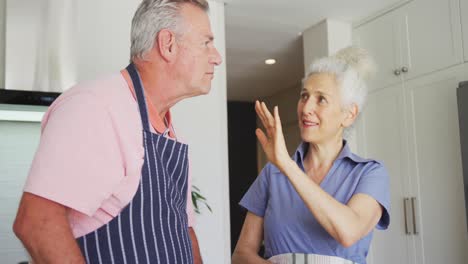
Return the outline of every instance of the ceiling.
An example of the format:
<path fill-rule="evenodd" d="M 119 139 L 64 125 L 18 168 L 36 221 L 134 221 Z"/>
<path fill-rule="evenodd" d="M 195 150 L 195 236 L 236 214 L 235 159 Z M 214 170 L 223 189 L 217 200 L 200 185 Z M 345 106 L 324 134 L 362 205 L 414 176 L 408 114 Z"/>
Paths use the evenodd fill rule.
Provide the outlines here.
<path fill-rule="evenodd" d="M 297 85 L 303 77 L 304 71 L 301 32 L 314 25 L 326 18 L 352 23 L 363 19 L 377 12 L 404 1 L 401 0 L 262 0 L 229 0 L 225 8 L 226 32 L 226 56 L 228 100 L 239 101 L 253 101 L 258 98 L 272 95 L 280 91 Z M 273 65 L 267 65 L 263 62 L 269 58 L 275 58 L 277 63 Z"/>

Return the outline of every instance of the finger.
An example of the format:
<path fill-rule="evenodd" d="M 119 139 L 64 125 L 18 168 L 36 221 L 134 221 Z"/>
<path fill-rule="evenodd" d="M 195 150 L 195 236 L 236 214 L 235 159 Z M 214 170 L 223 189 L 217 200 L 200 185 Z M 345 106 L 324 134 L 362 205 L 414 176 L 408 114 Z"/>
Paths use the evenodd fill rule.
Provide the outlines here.
<path fill-rule="evenodd" d="M 263 114 L 264 114 L 269 126 L 272 127 L 274 126 L 274 119 L 273 117 L 269 111 L 265 103 L 263 101 L 261 104 L 263 112 Z"/>
<path fill-rule="evenodd" d="M 268 124 L 267 121 L 267 120 L 263 112 L 263 110 L 259 101 L 256 101 L 255 108 L 257 115 L 262 123 L 262 125 L 266 128 Z"/>
<path fill-rule="evenodd" d="M 280 107 L 276 106 L 274 108 L 274 114 L 275 126 L 280 129 L 282 129 L 282 125 L 279 113 L 279 108 Z"/>
<path fill-rule="evenodd" d="M 260 104 L 258 100 L 256 100 L 255 103 L 255 111 L 261 122 L 262 121 L 263 121 L 262 115 L 261 113 Z"/>
<path fill-rule="evenodd" d="M 257 128 L 255 132 L 256 132 L 256 135 L 264 151 L 266 150 L 266 146 L 268 142 L 268 140 L 266 136 L 262 130 Z"/>

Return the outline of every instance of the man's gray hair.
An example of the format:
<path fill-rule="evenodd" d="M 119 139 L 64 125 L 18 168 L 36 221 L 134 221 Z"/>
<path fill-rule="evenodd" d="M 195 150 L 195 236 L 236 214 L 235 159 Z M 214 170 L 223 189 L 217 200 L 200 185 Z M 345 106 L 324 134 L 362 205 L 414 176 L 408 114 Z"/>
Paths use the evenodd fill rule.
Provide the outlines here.
<path fill-rule="evenodd" d="M 163 29 L 168 29 L 179 35 L 183 33 L 181 28 L 182 20 L 180 16 L 180 8 L 182 4 L 191 4 L 198 7 L 206 12 L 209 10 L 209 3 L 205 0 L 143 0 L 136 11 L 132 20 L 131 33 L 131 60 L 136 58 L 144 60 L 146 55 L 153 47 L 158 33 Z"/>

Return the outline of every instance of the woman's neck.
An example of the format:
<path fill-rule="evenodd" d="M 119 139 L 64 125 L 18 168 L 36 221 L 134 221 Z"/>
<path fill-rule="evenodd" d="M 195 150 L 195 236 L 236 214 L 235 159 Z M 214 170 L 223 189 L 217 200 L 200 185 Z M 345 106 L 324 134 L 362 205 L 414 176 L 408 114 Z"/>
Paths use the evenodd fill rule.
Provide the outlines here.
<path fill-rule="evenodd" d="M 304 166 L 307 171 L 317 171 L 328 170 L 331 166 L 341 151 L 343 147 L 343 142 L 342 138 L 338 138 L 340 139 L 335 139 L 331 141 L 326 142 L 317 144 L 309 143 L 308 151 L 304 159 Z"/>

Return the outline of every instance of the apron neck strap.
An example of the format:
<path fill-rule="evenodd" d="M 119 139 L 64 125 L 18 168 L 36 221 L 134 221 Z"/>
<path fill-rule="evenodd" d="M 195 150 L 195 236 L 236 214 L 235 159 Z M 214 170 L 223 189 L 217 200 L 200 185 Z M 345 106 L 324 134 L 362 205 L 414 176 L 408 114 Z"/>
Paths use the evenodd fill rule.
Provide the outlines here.
<path fill-rule="evenodd" d="M 126 68 L 131 78 L 134 88 L 139 108 L 139 110 L 144 131 L 151 131 L 149 125 L 149 118 L 146 103 L 144 91 L 142 84 L 141 79 L 135 66 L 132 62 Z"/>

